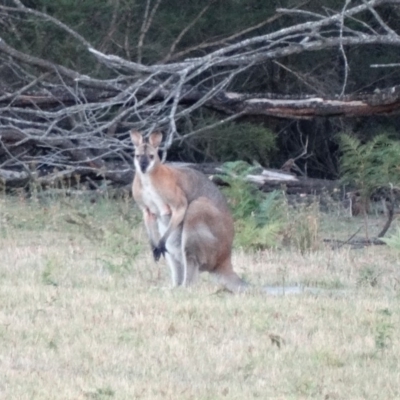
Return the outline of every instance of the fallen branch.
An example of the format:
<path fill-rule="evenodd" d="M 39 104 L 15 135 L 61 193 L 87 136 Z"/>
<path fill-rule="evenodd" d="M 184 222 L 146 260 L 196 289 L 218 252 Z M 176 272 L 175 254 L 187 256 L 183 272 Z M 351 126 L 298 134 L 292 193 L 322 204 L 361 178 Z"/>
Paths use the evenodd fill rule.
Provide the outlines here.
<path fill-rule="evenodd" d="M 29 173 L 25 171 L 14 171 L 10 170 L 0 169 L 0 186 L 16 188 L 21 187 L 23 187 L 30 181 L 31 177 Z"/>

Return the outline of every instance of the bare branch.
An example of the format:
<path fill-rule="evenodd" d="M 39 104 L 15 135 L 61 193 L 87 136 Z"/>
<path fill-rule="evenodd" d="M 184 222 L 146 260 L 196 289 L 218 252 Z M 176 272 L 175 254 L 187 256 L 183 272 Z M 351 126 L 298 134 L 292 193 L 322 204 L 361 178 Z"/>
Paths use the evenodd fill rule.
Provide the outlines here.
<path fill-rule="evenodd" d="M 142 54 L 142 47 L 145 35 L 149 12 L 151 0 L 146 0 L 146 4 L 142 25 L 140 30 L 140 34 L 137 49 L 138 54 L 137 58 L 137 62 L 141 64 Z"/>
<path fill-rule="evenodd" d="M 345 94 L 348 78 L 347 46 L 383 44 L 393 49 L 400 46 L 400 37 L 375 10 L 377 6 L 399 4 L 394 0 L 365 0 L 354 7 L 348 0 L 340 11 L 321 14 L 300 10 L 283 10 L 263 22 L 222 39 L 197 45 L 174 54 L 183 37 L 209 9 L 211 2 L 179 33 L 168 50 L 167 59 L 171 61 L 197 50 L 215 49 L 204 56 L 177 62 L 142 65 L 143 47 L 161 0 L 147 1 L 137 49 L 138 62 L 96 49 L 77 33 L 54 18 L 23 6 L 20 0 L 14 0 L 15 7 L 0 6 L 6 16 L 24 13 L 54 24 L 72 37 L 107 70 L 107 79 L 96 79 L 46 59 L 27 54 L 0 40 L 1 68 L 9 68 L 17 79 L 11 88 L 0 86 L 0 165 L 4 168 L 20 168 L 33 165 L 40 171 L 45 168 L 58 169 L 51 174 L 60 178 L 59 169 L 88 176 L 87 183 L 94 179 L 108 179 L 118 183 L 131 175 L 132 158 L 127 130 L 134 128 L 149 132 L 154 129 L 164 129 L 167 138 L 165 152 L 174 141 L 181 141 L 236 118 L 253 115 L 264 115 L 298 120 L 318 116 L 345 116 L 388 115 L 400 112 L 400 85 L 361 94 Z M 319 89 L 318 94 L 306 75 L 285 66 L 278 58 L 324 49 L 338 48 L 344 60 L 344 74 L 342 93 L 329 97 Z M 248 73 L 270 60 L 295 76 L 308 86 L 312 95 L 294 96 L 271 93 L 241 93 L 232 91 L 232 82 L 238 82 Z M 204 106 L 223 115 L 217 123 L 181 134 L 179 129 L 192 113 Z M 259 36 L 243 38 L 254 30 L 280 18 L 288 13 L 300 17 L 302 21 Z M 116 17 L 120 0 L 114 0 L 114 13 L 101 48 L 112 35 L 117 22 Z M 129 55 L 129 29 L 126 27 L 123 54 Z M 364 21 L 366 13 L 373 13 L 375 30 Z M 308 138 L 304 144 L 303 158 L 307 157 Z M 384 66 L 399 67 L 395 62 Z M 375 69 L 384 65 L 374 64 Z"/>
<path fill-rule="evenodd" d="M 14 8 L 0 5 L 0 10 L 3 10 L 15 12 L 31 14 L 53 23 L 55 25 L 69 34 L 76 39 L 82 44 L 86 47 L 92 47 L 90 43 L 86 39 L 80 35 L 75 31 L 57 19 L 49 15 L 36 10 L 34 10 L 25 6 L 18 0 L 13 0 L 18 6 L 18 8 Z"/>
<path fill-rule="evenodd" d="M 363 2 L 368 8 L 368 9 L 372 14 L 378 22 L 388 34 L 395 36 L 398 36 L 398 34 L 386 24 L 377 12 L 371 5 L 367 0 L 363 0 Z"/>
<path fill-rule="evenodd" d="M 114 6 L 112 15 L 109 28 L 101 43 L 98 47 L 104 52 L 106 49 L 107 43 L 111 40 L 117 28 L 117 19 L 120 2 L 120 0 L 114 0 Z"/>
<path fill-rule="evenodd" d="M 164 63 L 168 62 L 171 58 L 171 57 L 174 52 L 176 47 L 179 43 L 183 37 L 197 22 L 207 11 L 210 7 L 215 1 L 216 0 L 211 0 L 209 4 L 206 5 L 190 23 L 183 29 L 172 44 L 169 51 L 165 57 L 162 61 Z"/>
<path fill-rule="evenodd" d="M 315 92 L 321 95 L 323 95 L 323 93 L 318 90 L 315 86 L 308 82 L 307 81 L 304 76 L 295 71 L 294 71 L 281 63 L 277 61 L 272 61 L 281 68 L 291 73 L 292 74 L 300 81 L 305 85 L 313 92 Z"/>
<path fill-rule="evenodd" d="M 332 24 L 340 23 L 343 17 L 349 17 L 360 13 L 366 10 L 369 6 L 373 7 L 384 4 L 398 2 L 395 0 L 371 0 L 366 4 L 365 4 L 351 8 L 342 14 L 336 14 L 318 21 L 308 22 L 295 25 L 291 27 L 285 28 L 275 32 L 245 40 L 233 45 L 225 47 L 206 56 L 202 59 L 214 59 L 225 55 L 230 54 L 243 48 L 261 43 L 267 43 L 283 37 L 286 35 L 291 35 L 297 33 L 302 33 L 315 30 L 322 27 Z M 394 41 L 399 42 L 397 36 L 387 35 L 390 39 L 391 44 Z M 196 58 L 190 60 L 194 61 L 197 60 Z M 279 8 L 276 12 L 280 12 Z M 337 41 L 334 42 L 337 46 Z M 373 42 L 376 43 L 377 39 Z"/>
<path fill-rule="evenodd" d="M 369 66 L 372 68 L 386 68 L 391 67 L 389 68 L 396 67 L 400 67 L 400 63 L 390 63 L 386 64 L 373 64 Z"/>
<path fill-rule="evenodd" d="M 170 60 L 180 58 L 194 51 L 207 49 L 213 47 L 224 45 L 240 37 L 275 21 L 282 17 L 282 14 L 277 14 L 265 20 L 260 23 L 224 38 L 216 41 L 202 43 L 198 45 L 193 46 L 181 51 L 181 52 L 176 53 L 170 57 Z M 303 2 L 295 7 L 301 7 L 310 2 L 308 0 Z"/>
<path fill-rule="evenodd" d="M 138 43 L 138 51 L 137 62 L 140 63 L 142 62 L 142 50 L 145 37 L 151 25 L 154 18 L 156 12 L 162 0 L 156 0 L 156 2 L 149 14 L 149 12 L 150 4 L 151 0 L 147 0 L 146 5 L 145 13 L 141 30 Z"/>
<path fill-rule="evenodd" d="M 344 76 L 342 88 L 340 95 L 340 97 L 343 97 L 347 84 L 348 79 L 349 67 L 347 57 L 344 49 L 343 42 L 342 40 L 340 42 L 340 52 L 341 52 L 344 63 Z M 346 0 L 342 10 L 342 18 L 340 22 L 340 31 L 339 29 L 340 39 L 342 39 L 343 39 L 344 21 L 344 14 L 347 8 L 351 1 L 352 0 Z"/>

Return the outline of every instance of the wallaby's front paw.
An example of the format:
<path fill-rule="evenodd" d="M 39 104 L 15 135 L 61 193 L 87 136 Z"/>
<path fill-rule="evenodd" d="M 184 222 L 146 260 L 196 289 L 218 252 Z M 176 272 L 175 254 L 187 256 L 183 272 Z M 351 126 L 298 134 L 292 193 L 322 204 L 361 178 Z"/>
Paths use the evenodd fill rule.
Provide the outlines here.
<path fill-rule="evenodd" d="M 165 253 L 167 252 L 164 242 L 160 242 L 157 246 L 152 247 L 153 255 L 155 261 L 158 261 L 162 255 L 163 256 L 165 257 Z"/>

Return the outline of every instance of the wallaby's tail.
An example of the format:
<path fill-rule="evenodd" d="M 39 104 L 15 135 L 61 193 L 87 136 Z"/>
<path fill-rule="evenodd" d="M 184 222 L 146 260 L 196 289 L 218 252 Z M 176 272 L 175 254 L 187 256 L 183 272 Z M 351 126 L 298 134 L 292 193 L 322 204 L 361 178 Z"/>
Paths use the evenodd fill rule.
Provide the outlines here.
<path fill-rule="evenodd" d="M 239 277 L 234 271 L 230 271 L 232 272 L 221 274 L 216 274 L 217 278 L 217 282 L 224 286 L 225 288 L 234 293 L 239 293 L 247 291 L 251 286 L 246 282 Z"/>

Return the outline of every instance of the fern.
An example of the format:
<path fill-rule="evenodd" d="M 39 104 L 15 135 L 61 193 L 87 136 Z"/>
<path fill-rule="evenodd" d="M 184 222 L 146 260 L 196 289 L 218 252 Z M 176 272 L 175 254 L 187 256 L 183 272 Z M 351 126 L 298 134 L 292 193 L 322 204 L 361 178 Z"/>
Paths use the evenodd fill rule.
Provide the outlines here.
<path fill-rule="evenodd" d="M 218 177 L 230 185 L 225 190 L 225 194 L 227 195 L 232 211 L 234 219 L 241 219 L 249 217 L 257 208 L 262 200 L 262 195 L 258 189 L 252 184 L 246 180 L 246 176 L 254 172 L 254 168 L 247 163 L 242 161 L 238 161 L 234 162 L 229 162 L 224 164 L 222 169 L 225 174 Z"/>
<path fill-rule="evenodd" d="M 282 205 L 284 203 L 281 198 L 280 192 L 273 192 L 267 195 L 263 194 L 252 184 L 246 181 L 246 176 L 255 172 L 255 168 L 242 161 L 225 163 L 223 169 L 226 175 L 219 176 L 230 186 L 225 190 L 235 221 L 236 233 L 235 244 L 247 250 L 258 250 L 276 246 L 279 234 L 284 225 L 285 218 Z"/>
<path fill-rule="evenodd" d="M 283 220 L 283 209 L 282 205 L 283 201 L 281 192 L 277 191 L 274 191 L 267 195 L 264 199 L 259 205 L 257 209 L 254 214 L 258 227 L 262 227 L 268 224 L 272 224 L 278 220 Z"/>
<path fill-rule="evenodd" d="M 340 138 L 342 153 L 341 161 L 342 181 L 346 183 L 354 184 L 359 190 L 361 198 L 361 203 L 364 214 L 366 235 L 368 238 L 368 224 L 367 211 L 370 198 L 374 191 L 378 189 L 389 189 L 392 191 L 393 187 L 398 186 L 400 182 L 400 168 L 399 164 L 400 152 L 400 142 L 389 138 L 385 135 L 378 135 L 368 142 L 363 144 L 357 139 L 348 135 L 343 134 Z"/>
<path fill-rule="evenodd" d="M 380 187 L 386 187 L 391 184 L 396 185 L 400 182 L 400 168 L 399 164 L 400 152 L 400 142 L 390 139 L 382 133 L 363 145 L 360 140 L 346 134 L 340 136 L 341 151 L 342 150 L 341 164 L 342 182 L 356 185 L 359 189 L 363 198 L 367 200 L 374 190 Z"/>
<path fill-rule="evenodd" d="M 235 225 L 236 230 L 235 241 L 235 246 L 240 247 L 246 250 L 260 250 L 277 246 L 277 241 L 283 226 L 283 222 L 279 220 L 276 220 L 260 227 L 254 217 L 250 217 L 246 219 L 238 220 Z"/>

